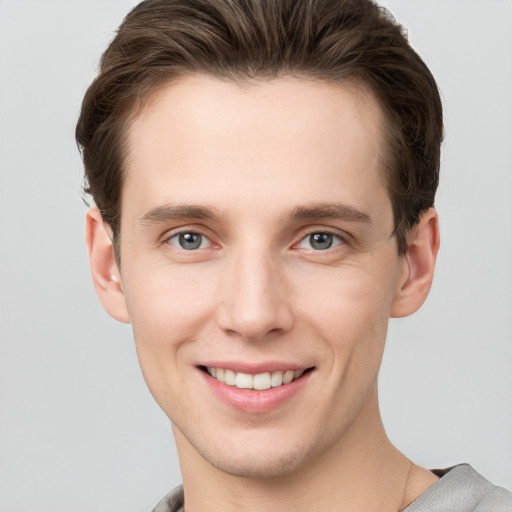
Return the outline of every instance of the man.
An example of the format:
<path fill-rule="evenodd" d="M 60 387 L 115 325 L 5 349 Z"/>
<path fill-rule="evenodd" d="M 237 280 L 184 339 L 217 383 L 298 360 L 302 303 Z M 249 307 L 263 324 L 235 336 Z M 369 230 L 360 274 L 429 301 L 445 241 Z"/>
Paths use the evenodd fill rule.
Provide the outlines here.
<path fill-rule="evenodd" d="M 509 492 L 493 486 L 467 465 L 435 473 L 414 465 L 388 441 L 378 408 L 377 378 L 389 318 L 411 315 L 423 304 L 431 285 L 439 241 L 438 217 L 433 207 L 438 178 L 442 123 L 441 104 L 435 81 L 392 18 L 371 1 L 269 0 L 150 0 L 137 6 L 127 17 L 103 57 L 100 72 L 85 95 L 76 138 L 82 150 L 88 188 L 97 206 L 87 214 L 87 239 L 94 285 L 108 314 L 132 325 L 140 364 L 150 391 L 172 422 L 184 484 L 162 500 L 155 511 L 248 510 L 333 510 L 340 511 L 511 510 L 512 498 Z"/>

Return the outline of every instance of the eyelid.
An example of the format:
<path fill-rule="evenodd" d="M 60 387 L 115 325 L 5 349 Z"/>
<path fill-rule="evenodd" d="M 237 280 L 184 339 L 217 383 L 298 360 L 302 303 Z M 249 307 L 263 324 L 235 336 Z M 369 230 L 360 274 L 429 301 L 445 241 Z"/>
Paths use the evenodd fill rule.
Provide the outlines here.
<path fill-rule="evenodd" d="M 182 251 L 193 252 L 171 243 L 171 239 L 177 239 L 179 236 L 187 233 L 200 235 L 209 242 L 207 247 L 201 247 L 201 249 L 210 249 L 215 247 L 219 247 L 217 243 L 213 241 L 213 237 L 206 233 L 208 230 L 201 226 L 188 225 L 190 226 L 182 226 L 166 231 L 160 238 L 162 244 L 172 245 L 175 248 Z M 332 235 L 334 239 L 338 240 L 340 242 L 327 249 L 325 249 L 324 252 L 348 243 L 351 236 L 349 233 L 339 231 L 339 230 L 331 228 L 324 228 L 320 227 L 308 227 L 299 234 L 300 238 L 292 246 L 293 248 L 297 248 L 301 242 L 302 242 L 312 235 L 317 234 L 327 234 Z M 310 248 L 310 252 L 322 252 L 321 250 Z"/>
<path fill-rule="evenodd" d="M 315 230 L 303 236 L 296 245 L 298 246 L 310 238 L 311 236 L 319 234 L 325 235 L 329 235 L 333 237 L 333 239 L 338 241 L 338 243 L 333 242 L 332 246 L 323 250 L 326 251 L 330 249 L 333 249 L 344 243 L 345 243 L 345 239 L 338 233 L 334 233 L 333 231 L 329 231 L 324 229 L 325 230 Z M 315 249 L 312 246 L 309 250 L 317 252 L 316 251 L 322 252 L 320 249 Z"/>
<path fill-rule="evenodd" d="M 302 234 L 298 242 L 294 244 L 294 248 L 298 248 L 308 250 L 311 252 L 327 252 L 347 243 L 348 234 L 343 234 L 336 230 L 328 229 L 317 228 L 315 229 L 309 229 L 306 233 Z M 339 242 L 332 246 L 326 249 L 322 250 L 312 248 L 303 248 L 299 245 L 310 237 L 316 234 L 326 234 L 330 235 Z"/>
<path fill-rule="evenodd" d="M 183 248 L 171 243 L 171 239 L 178 239 L 179 236 L 185 234 L 197 234 L 201 236 L 209 242 L 208 247 L 203 247 L 200 249 L 208 249 L 212 248 L 215 244 L 212 239 L 212 235 L 206 234 L 206 230 L 202 227 L 191 225 L 187 226 L 182 226 L 166 231 L 160 238 L 162 244 L 170 245 L 174 248 L 178 250 L 189 252 L 194 252 Z"/>
<path fill-rule="evenodd" d="M 192 231 L 184 231 L 175 233 L 169 237 L 167 239 L 166 243 L 174 247 L 179 250 L 184 251 L 191 252 L 196 251 L 202 249 L 207 249 L 211 248 L 212 243 L 210 239 L 204 234 Z M 201 242 L 199 247 L 191 249 L 187 249 L 179 245 L 179 239 L 183 234 L 188 234 L 199 235 L 201 238 Z M 176 240 L 176 243 L 173 242 Z"/>

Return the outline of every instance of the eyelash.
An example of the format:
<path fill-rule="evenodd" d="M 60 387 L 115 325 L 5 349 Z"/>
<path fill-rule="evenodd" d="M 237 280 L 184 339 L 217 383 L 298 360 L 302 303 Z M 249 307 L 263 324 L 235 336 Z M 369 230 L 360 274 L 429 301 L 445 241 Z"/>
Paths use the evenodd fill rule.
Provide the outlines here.
<path fill-rule="evenodd" d="M 311 239 L 314 235 L 326 235 L 332 238 L 331 245 L 323 249 L 305 248 L 311 252 L 321 252 L 326 251 L 330 249 L 333 249 L 347 242 L 344 237 L 337 233 L 327 230 L 314 230 L 305 235 L 299 242 L 296 246 L 300 246 L 304 242 Z"/>
<path fill-rule="evenodd" d="M 212 243 L 210 239 L 205 235 L 197 231 L 190 230 L 186 230 L 175 233 L 165 238 L 164 242 L 171 245 L 179 250 L 187 251 L 188 252 L 192 252 L 198 249 L 206 249 L 211 247 L 201 247 L 206 240 L 210 246 Z M 201 237 L 201 241 L 199 247 L 190 248 L 186 248 L 179 245 L 180 237 L 184 237 L 188 235 Z M 172 243 L 173 239 L 177 241 L 177 244 Z"/>
<path fill-rule="evenodd" d="M 311 252 L 321 252 L 333 249 L 347 242 L 340 234 L 325 230 L 316 230 L 308 233 L 300 239 L 300 241 L 292 247 L 300 247 Z M 202 249 L 207 249 L 211 248 L 212 242 L 209 237 L 198 231 L 188 230 L 184 230 L 173 234 L 165 238 L 164 243 L 169 244 L 181 251 L 192 252 Z M 300 246 L 309 240 L 311 245 L 311 237 L 316 235 L 321 235 L 331 237 L 330 244 L 326 248 L 302 247 Z M 181 237 L 186 237 L 188 234 L 192 239 L 188 242 L 193 246 L 189 248 L 184 247 L 180 242 L 187 243 L 187 240 L 180 240 Z M 194 237 L 200 237 L 199 245 L 196 248 L 197 241 L 192 238 Z M 205 241 L 209 246 L 204 246 Z M 174 239 L 177 243 L 172 243 Z M 322 243 L 321 239 L 318 243 Z"/>

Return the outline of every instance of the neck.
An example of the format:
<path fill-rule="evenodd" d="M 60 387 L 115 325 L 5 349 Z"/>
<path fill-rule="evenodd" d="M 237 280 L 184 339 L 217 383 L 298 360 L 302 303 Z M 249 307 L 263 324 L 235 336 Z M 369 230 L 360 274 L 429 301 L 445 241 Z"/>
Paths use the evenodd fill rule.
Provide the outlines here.
<path fill-rule="evenodd" d="M 340 512 L 357 510 L 361 512 L 396 512 L 402 509 L 414 498 L 408 490 L 412 464 L 390 442 L 385 434 L 378 407 L 376 386 L 356 419 L 341 438 L 320 455 L 289 475 L 276 478 L 249 478 L 230 475 L 214 467 L 201 457 L 178 429 L 174 428 L 185 492 L 186 512 L 220 511 L 227 512 L 241 511 L 248 512 L 293 510 L 297 512 L 332 511 Z M 419 485 L 418 495 L 429 485 Z"/>

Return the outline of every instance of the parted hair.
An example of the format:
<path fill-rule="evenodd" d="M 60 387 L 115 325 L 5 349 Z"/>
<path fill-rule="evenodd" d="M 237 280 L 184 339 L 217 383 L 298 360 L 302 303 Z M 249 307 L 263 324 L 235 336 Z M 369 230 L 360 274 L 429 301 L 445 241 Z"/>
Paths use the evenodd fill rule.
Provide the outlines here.
<path fill-rule="evenodd" d="M 76 130 L 76 140 L 82 155 L 85 171 L 84 191 L 91 195 L 117 240 L 120 232 L 122 191 L 125 168 L 127 127 L 153 93 L 182 75 L 199 73 L 234 81 L 265 80 L 287 75 L 332 82 L 357 84 L 373 94 L 383 111 L 384 170 L 394 217 L 394 228 L 399 254 L 405 254 L 407 247 L 406 234 L 419 220 L 421 212 L 433 205 L 439 179 L 440 149 L 443 136 L 442 105 L 437 85 L 427 66 L 410 45 L 405 31 L 386 10 L 370 0 L 145 0 L 127 15 L 102 57 L 98 75 L 85 93 Z"/>

